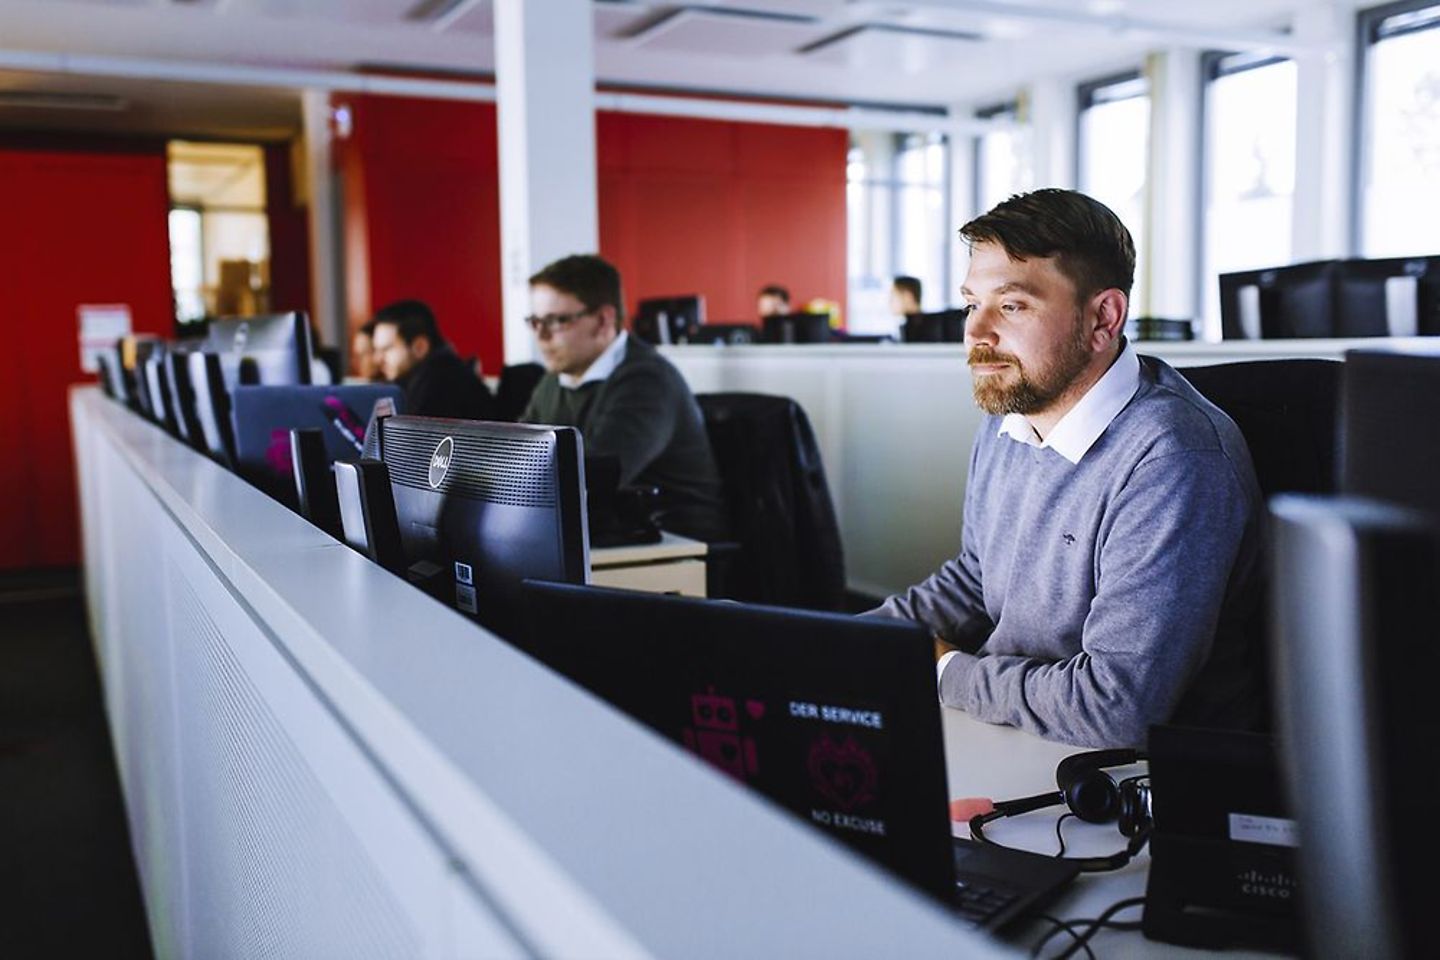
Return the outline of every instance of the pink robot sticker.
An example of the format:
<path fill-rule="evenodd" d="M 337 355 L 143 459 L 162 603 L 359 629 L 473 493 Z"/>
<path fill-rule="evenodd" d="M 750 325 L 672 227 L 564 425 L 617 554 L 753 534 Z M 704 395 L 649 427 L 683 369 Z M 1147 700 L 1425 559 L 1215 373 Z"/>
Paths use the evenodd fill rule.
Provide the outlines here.
<path fill-rule="evenodd" d="M 691 725 L 683 729 L 682 738 L 686 747 L 706 761 L 743 783 L 750 783 L 759 773 L 758 753 L 754 739 L 745 735 L 741 729 L 742 712 L 736 699 L 715 693 L 712 686 L 707 692 L 694 694 L 691 698 Z M 758 700 L 747 700 L 744 704 L 744 714 L 756 722 L 763 718 L 766 704 Z"/>

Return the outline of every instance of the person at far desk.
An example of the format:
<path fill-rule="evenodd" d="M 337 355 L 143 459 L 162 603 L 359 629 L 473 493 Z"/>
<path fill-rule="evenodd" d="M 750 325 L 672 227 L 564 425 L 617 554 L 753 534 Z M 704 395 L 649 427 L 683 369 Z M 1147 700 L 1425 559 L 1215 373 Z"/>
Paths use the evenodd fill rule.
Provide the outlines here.
<path fill-rule="evenodd" d="M 1047 188 L 1011 198 L 960 229 L 972 256 L 962 292 L 970 311 L 965 333 L 975 401 L 986 414 L 971 450 L 960 552 L 927 580 L 885 601 L 873 614 L 916 620 L 936 633 L 940 700 L 982 720 L 1015 726 L 1048 738 L 1088 747 L 1143 747 L 1150 724 L 1172 722 L 1215 727 L 1254 727 L 1260 719 L 1259 621 L 1262 500 L 1248 450 L 1238 427 L 1162 360 L 1139 356 L 1122 335 L 1136 258 L 1130 233 L 1110 209 L 1082 193 Z"/>
<path fill-rule="evenodd" d="M 387 305 L 375 314 L 372 337 L 375 362 L 385 380 L 400 385 L 404 391 L 404 412 L 411 415 L 465 419 L 491 419 L 494 415 L 494 399 L 485 385 L 474 373 L 472 367 L 457 355 L 440 331 L 434 314 L 426 304 L 417 300 L 404 300 Z"/>
<path fill-rule="evenodd" d="M 579 427 L 587 456 L 612 456 L 619 462 L 619 486 L 641 485 L 659 487 L 665 510 L 662 527 L 682 535 L 711 542 L 725 539 L 728 530 L 719 475 L 699 406 L 681 374 L 650 345 L 625 332 L 620 275 L 614 266 L 596 255 L 575 255 L 553 262 L 530 278 L 532 315 L 526 320 L 535 333 L 546 370 L 520 418 L 520 422 Z"/>
<path fill-rule="evenodd" d="M 757 315 L 762 318 L 770 316 L 785 315 L 792 313 L 790 294 L 787 288 L 773 284 L 762 287 L 757 296 Z"/>

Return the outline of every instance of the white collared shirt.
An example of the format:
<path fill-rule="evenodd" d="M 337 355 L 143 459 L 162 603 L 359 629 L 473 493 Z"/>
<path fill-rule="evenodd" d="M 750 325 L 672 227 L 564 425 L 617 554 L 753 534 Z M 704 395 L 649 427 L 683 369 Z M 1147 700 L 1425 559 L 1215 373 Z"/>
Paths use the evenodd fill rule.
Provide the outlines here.
<path fill-rule="evenodd" d="M 1127 339 L 1119 356 L 1106 372 L 1056 424 L 1044 440 L 1040 439 L 1026 417 L 1021 414 L 1008 414 L 1002 419 L 998 434 L 1037 448 L 1052 448 L 1072 464 L 1077 464 L 1105 431 L 1112 421 L 1131 399 L 1140 385 L 1140 366 L 1137 353 Z"/>
<path fill-rule="evenodd" d="M 624 359 L 628 333 L 622 330 L 612 342 L 579 378 L 563 373 L 559 374 L 558 379 L 561 386 L 573 390 L 587 383 L 606 380 Z"/>

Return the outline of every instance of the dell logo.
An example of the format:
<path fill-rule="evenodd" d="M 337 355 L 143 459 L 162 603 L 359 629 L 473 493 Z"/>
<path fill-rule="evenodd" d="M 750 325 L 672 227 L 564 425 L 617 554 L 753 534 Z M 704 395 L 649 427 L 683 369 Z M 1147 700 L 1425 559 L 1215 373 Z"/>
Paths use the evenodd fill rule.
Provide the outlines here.
<path fill-rule="evenodd" d="M 432 488 L 438 488 L 445 478 L 447 474 L 453 454 L 453 440 L 450 436 L 442 439 L 435 449 L 430 459 L 428 474 L 428 482 Z"/>

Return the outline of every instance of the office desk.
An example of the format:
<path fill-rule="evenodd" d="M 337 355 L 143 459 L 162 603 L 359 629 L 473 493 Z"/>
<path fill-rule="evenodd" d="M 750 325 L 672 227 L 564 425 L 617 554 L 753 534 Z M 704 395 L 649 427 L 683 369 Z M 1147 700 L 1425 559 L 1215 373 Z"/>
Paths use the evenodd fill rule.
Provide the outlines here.
<path fill-rule="evenodd" d="M 981 722 L 958 710 L 942 708 L 948 783 L 951 798 L 984 797 L 996 800 L 1012 799 L 1056 789 L 1054 774 L 1060 760 L 1082 749 L 1052 742 L 1013 728 Z M 1148 847 L 1122 869 L 1110 873 L 1084 874 L 1047 909 L 1048 914 L 1063 920 L 1094 919 L 1115 902 L 1144 895 L 1150 861 Z M 987 825 L 986 836 L 1001 843 L 1049 855 L 1057 852 L 1056 821 L 1066 808 L 1054 807 Z M 1138 931 L 1105 931 L 1090 940 L 1097 957 L 1111 958 L 1200 957 L 1213 953 L 1148 940 Z M 1069 856 L 1101 856 L 1123 849 L 1125 841 L 1114 824 L 1088 824 L 1073 817 L 1065 822 L 1063 831 Z M 1027 950 L 1051 929 L 1051 925 L 1037 920 L 1012 932 L 1005 940 Z M 1047 943 L 1044 956 L 1055 956 L 1072 940 L 1061 931 Z M 1226 958 L 1259 958 L 1279 956 L 1258 951 L 1226 950 Z M 1117 920 L 1138 920 L 1143 912 L 1137 906 L 1118 915 Z M 1117 778 L 1142 771 L 1138 766 L 1109 770 Z M 968 838 L 968 826 L 956 822 L 954 835 Z"/>
<path fill-rule="evenodd" d="M 706 543 L 663 531 L 660 542 L 597 548 L 591 550 L 591 581 L 592 585 L 664 593 L 670 593 L 702 598 L 706 596 Z"/>

